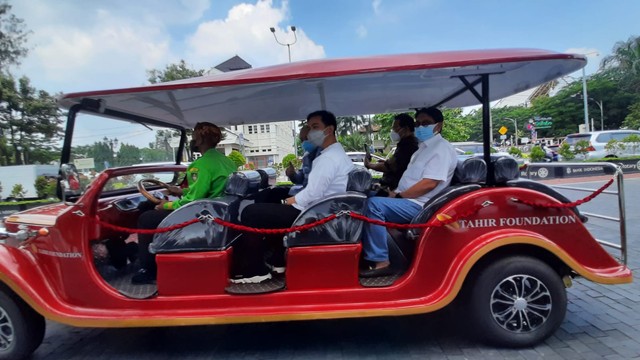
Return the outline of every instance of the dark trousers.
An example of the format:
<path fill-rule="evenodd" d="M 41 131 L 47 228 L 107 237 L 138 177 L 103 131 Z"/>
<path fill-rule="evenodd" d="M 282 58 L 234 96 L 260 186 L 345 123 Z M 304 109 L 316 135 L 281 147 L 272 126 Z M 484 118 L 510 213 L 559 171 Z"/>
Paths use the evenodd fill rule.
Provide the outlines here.
<path fill-rule="evenodd" d="M 141 267 L 155 274 L 157 270 L 155 259 L 155 254 L 151 254 L 149 251 L 149 245 L 153 240 L 153 235 L 149 234 L 138 234 L 138 257 L 140 260 Z M 167 217 L 172 212 L 168 210 L 157 210 L 148 210 L 142 213 L 138 219 L 138 229 L 156 229 L 163 219 Z"/>
<path fill-rule="evenodd" d="M 273 203 L 280 204 L 283 199 L 290 197 L 289 192 L 291 187 L 275 187 L 262 190 L 257 194 L 256 194 L 254 199 L 256 203 Z"/>
<path fill-rule="evenodd" d="M 284 234 L 280 235 L 265 235 L 247 232 L 233 244 L 234 270 L 234 275 L 252 276 L 264 274 L 269 271 L 265 268 L 264 262 L 267 248 L 272 251 L 272 255 L 268 262 L 275 266 L 284 266 L 284 251 L 283 238 Z M 241 214 L 242 224 L 250 227 L 259 228 L 289 228 L 301 212 L 295 207 L 288 205 L 269 203 L 256 203 L 246 207 Z"/>

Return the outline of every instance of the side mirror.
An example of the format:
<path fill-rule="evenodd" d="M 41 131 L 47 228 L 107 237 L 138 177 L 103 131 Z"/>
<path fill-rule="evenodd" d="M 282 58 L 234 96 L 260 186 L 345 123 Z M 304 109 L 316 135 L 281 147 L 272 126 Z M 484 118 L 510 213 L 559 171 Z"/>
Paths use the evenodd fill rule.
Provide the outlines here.
<path fill-rule="evenodd" d="M 63 202 L 66 202 L 69 197 L 76 197 L 82 194 L 83 190 L 81 185 L 79 176 L 75 165 L 71 164 L 62 164 L 59 171 L 58 188 L 58 197 L 62 199 Z"/>

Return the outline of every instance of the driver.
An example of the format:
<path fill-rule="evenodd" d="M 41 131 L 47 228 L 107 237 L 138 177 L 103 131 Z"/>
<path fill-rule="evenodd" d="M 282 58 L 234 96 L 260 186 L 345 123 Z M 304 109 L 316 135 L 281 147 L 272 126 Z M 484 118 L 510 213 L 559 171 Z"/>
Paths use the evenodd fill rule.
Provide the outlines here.
<path fill-rule="evenodd" d="M 163 200 L 152 210 L 148 210 L 141 214 L 138 220 L 138 228 L 145 229 L 154 229 L 174 210 L 190 202 L 201 199 L 222 196 L 227 180 L 230 174 L 237 170 L 235 163 L 215 149 L 222 138 L 222 134 L 219 127 L 211 123 L 202 122 L 195 125 L 193 136 L 193 145 L 197 147 L 202 156 L 190 164 L 187 170 L 186 178 L 188 183 L 188 188 L 184 189 L 176 186 L 171 186 L 167 189 L 172 195 L 181 196 L 179 200 L 171 201 Z M 154 255 L 150 253 L 148 248 L 153 239 L 153 235 L 138 234 L 138 254 L 141 264 L 141 268 L 137 274 L 132 277 L 132 284 L 149 284 L 155 282 L 157 269 Z"/>

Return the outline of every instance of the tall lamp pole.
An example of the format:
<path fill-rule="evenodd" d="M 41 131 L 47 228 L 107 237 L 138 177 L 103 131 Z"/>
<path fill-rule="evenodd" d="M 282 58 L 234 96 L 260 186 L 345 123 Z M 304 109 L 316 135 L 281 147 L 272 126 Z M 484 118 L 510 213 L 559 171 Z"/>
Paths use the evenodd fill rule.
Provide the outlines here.
<path fill-rule="evenodd" d="M 597 104 L 599 106 L 600 110 L 601 126 L 601 130 L 604 130 L 603 123 L 604 125 L 603 116 L 603 102 L 602 100 L 598 101 L 593 98 L 589 98 L 589 100 L 591 100 Z"/>
<path fill-rule="evenodd" d="M 293 42 L 289 43 L 290 42 L 284 43 L 280 42 L 277 37 L 275 28 L 270 26 L 270 30 L 274 37 L 274 38 L 279 45 L 286 46 L 288 51 L 288 59 L 290 64 L 291 62 L 291 50 L 290 52 L 291 45 L 293 45 L 297 42 L 296 27 L 294 26 L 290 26 L 291 31 L 293 32 L 294 38 Z M 292 124 L 293 144 L 293 148 L 296 158 L 298 154 L 297 150 L 295 132 L 295 121 L 293 121 Z"/>
<path fill-rule="evenodd" d="M 584 112 L 584 120 L 586 128 L 586 131 L 589 131 L 589 126 L 588 105 L 588 101 L 587 86 L 585 69 L 583 66 L 582 71 L 582 80 L 583 90 Z"/>

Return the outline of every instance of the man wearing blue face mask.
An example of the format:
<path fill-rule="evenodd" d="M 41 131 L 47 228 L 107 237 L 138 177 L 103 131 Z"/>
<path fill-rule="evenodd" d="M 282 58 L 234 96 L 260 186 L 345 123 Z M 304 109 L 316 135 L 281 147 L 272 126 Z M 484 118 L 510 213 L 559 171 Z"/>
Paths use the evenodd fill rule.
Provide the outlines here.
<path fill-rule="evenodd" d="M 312 164 L 315 158 L 319 155 L 322 150 L 323 149 L 315 145 L 308 140 L 308 134 L 310 130 L 309 125 L 305 125 L 301 128 L 299 136 L 304 153 L 302 160 L 302 168 L 296 171 L 291 162 L 285 171 L 285 172 L 291 182 L 295 184 L 289 192 L 288 196 L 293 196 L 307 186 L 308 178 L 312 168 Z"/>
<path fill-rule="evenodd" d="M 417 215 L 428 200 L 449 185 L 453 176 L 457 163 L 457 157 L 454 148 L 440 134 L 443 124 L 443 114 L 436 108 L 421 108 L 415 114 L 416 124 L 415 135 L 419 142 L 419 148 L 412 156 L 408 166 L 401 178 L 396 189 L 390 192 L 388 197 L 374 197 L 369 199 L 366 214 L 369 218 L 398 223 L 408 223 Z M 392 275 L 394 272 L 389 261 L 389 254 L 387 244 L 387 231 L 385 227 L 377 225 L 365 224 L 363 238 L 363 247 L 364 259 L 369 263 L 368 267 L 360 272 L 360 277 L 372 277 Z"/>
<path fill-rule="evenodd" d="M 337 127 L 336 117 L 328 111 L 320 110 L 307 115 L 307 124 L 310 128 L 308 139 L 312 144 L 321 149 L 320 154 L 314 159 L 306 188 L 295 195 L 283 200 L 281 204 L 267 203 L 257 203 L 249 205 L 241 212 L 241 223 L 247 226 L 257 228 L 285 228 L 290 227 L 300 213 L 314 202 L 332 195 L 346 192 L 349 172 L 353 170 L 354 166 L 341 145 L 337 140 L 335 132 Z M 258 283 L 271 278 L 270 267 L 272 272 L 281 273 L 285 270 L 284 248 L 281 235 L 262 236 L 258 234 L 246 233 L 234 245 L 233 257 L 234 267 L 231 282 L 236 283 Z M 271 249 L 272 255 L 265 265 L 265 256 L 267 243 Z"/>

